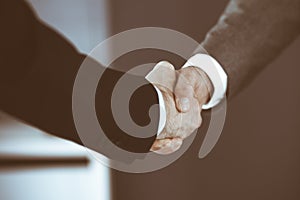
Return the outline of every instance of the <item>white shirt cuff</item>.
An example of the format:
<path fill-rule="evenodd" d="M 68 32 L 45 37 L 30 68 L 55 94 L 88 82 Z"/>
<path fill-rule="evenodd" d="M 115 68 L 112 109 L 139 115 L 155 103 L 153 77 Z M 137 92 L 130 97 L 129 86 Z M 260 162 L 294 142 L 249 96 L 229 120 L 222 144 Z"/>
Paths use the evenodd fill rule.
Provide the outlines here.
<path fill-rule="evenodd" d="M 197 54 L 193 56 L 184 64 L 185 65 L 181 68 L 191 67 L 189 66 L 197 67 L 204 71 L 210 79 L 211 82 L 214 88 L 214 91 L 209 102 L 201 107 L 204 109 L 209 109 L 215 106 L 222 101 L 222 99 L 226 96 L 227 84 L 227 75 L 224 70 L 218 62 L 212 57 L 208 55 L 204 54 Z"/>
<path fill-rule="evenodd" d="M 166 112 L 165 103 L 161 92 L 155 85 L 154 87 L 158 95 L 159 105 L 159 122 L 157 135 L 159 135 L 162 131 L 165 126 L 166 122 Z"/>

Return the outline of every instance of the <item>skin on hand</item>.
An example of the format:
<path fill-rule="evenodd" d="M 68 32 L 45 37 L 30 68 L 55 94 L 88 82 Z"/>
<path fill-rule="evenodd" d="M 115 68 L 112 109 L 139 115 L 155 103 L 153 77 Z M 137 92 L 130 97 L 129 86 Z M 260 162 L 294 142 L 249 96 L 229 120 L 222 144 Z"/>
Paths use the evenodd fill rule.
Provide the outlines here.
<path fill-rule="evenodd" d="M 204 103 L 206 103 L 209 98 L 209 90 L 202 80 L 202 76 L 193 68 L 192 70 L 190 67 L 182 69 L 176 72 L 173 66 L 167 62 L 159 62 L 147 76 L 147 79 L 160 90 L 164 99 L 167 118 L 166 125 L 155 141 L 151 148 L 151 151 L 161 154 L 169 154 L 174 152 L 179 149 L 182 144 L 184 139 L 193 133 L 196 129 L 200 127 L 202 121 L 201 114 L 201 108 Z M 189 107 L 182 112 L 182 105 L 178 102 L 183 98 L 188 99 Z M 177 92 L 177 97 L 174 93 L 174 87 Z M 176 98 L 177 102 L 174 102 Z"/>
<path fill-rule="evenodd" d="M 177 71 L 177 80 L 174 92 L 176 104 L 177 109 L 181 112 L 188 112 L 191 108 L 192 110 L 196 106 L 194 102 L 193 103 L 193 99 L 197 99 L 198 102 L 201 107 L 206 103 L 207 103 L 212 95 L 213 91 L 213 86 L 205 72 L 200 69 L 196 67 L 186 67 L 188 68 L 183 68 Z"/>
<path fill-rule="evenodd" d="M 152 151 L 156 153 L 164 155 L 169 154 L 170 154 L 176 151 L 181 147 L 183 140 L 180 138 L 167 138 L 165 139 L 156 139 L 151 148 L 151 152 Z"/>
<path fill-rule="evenodd" d="M 200 115 L 201 109 L 196 99 L 194 98 L 191 99 L 191 103 L 195 106 L 187 112 L 181 112 L 176 109 L 176 106 L 173 91 L 170 90 L 166 88 L 159 86 L 157 86 L 160 90 L 164 99 L 166 111 L 166 118 L 167 120 L 164 128 L 161 133 L 157 136 L 157 139 L 172 138 L 177 138 L 184 139 L 188 137 L 191 133 L 201 125 L 202 120 Z"/>

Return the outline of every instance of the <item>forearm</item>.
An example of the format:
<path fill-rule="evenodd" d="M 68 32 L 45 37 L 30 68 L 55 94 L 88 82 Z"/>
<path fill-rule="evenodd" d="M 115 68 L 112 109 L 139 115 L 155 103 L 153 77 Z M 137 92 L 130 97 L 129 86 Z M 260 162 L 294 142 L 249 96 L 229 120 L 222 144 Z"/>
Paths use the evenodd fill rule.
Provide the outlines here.
<path fill-rule="evenodd" d="M 18 34 L 23 34 L 24 40 L 28 40 L 28 45 L 19 44 L 15 49 L 23 49 L 26 55 L 26 51 L 34 51 L 31 58 L 27 63 L 19 57 L 23 52 L 16 54 L 12 52 L 6 52 L 14 55 L 15 62 L 12 63 L 8 62 L 6 66 L 1 66 L 2 75 L 7 77 L 10 81 L 0 86 L 1 93 L 0 108 L 9 114 L 16 117 L 25 122 L 54 135 L 80 143 L 80 140 L 76 132 L 72 117 L 72 112 L 71 108 L 73 83 L 78 69 L 84 57 L 77 52 L 74 47 L 65 40 L 58 34 L 32 17 L 30 24 L 33 24 L 34 36 L 24 34 L 24 30 Z M 6 70 L 13 67 L 12 74 Z M 13 74 L 18 74 L 17 79 Z M 11 36 L 9 40 L 15 40 Z"/>
<path fill-rule="evenodd" d="M 103 148 L 99 145 L 104 138 L 101 134 L 93 132 L 86 132 L 83 138 L 96 138 L 90 142 L 82 141 L 77 132 L 72 113 L 72 94 L 75 80 L 78 70 L 84 59 L 89 63 L 89 67 L 96 68 L 103 73 L 96 94 L 96 110 L 99 122 L 105 133 L 110 140 L 121 148 L 131 151 L 140 152 L 147 152 L 150 148 L 155 137 L 145 138 L 135 138 L 130 136 L 122 131 L 115 122 L 111 110 L 111 99 L 114 87 L 119 78 L 123 76 L 124 72 L 107 68 L 102 65 L 91 58 L 79 54 L 72 46 L 56 33 L 42 24 L 37 27 L 37 52 L 28 73 L 17 83 L 2 89 L 2 97 L 0 101 L 0 108 L 11 115 L 16 117 L 25 122 L 53 135 L 82 144 L 101 153 Z M 131 84 L 147 84 L 140 92 L 140 98 L 133 107 L 132 116 L 137 115 L 136 117 L 148 119 L 148 111 L 151 105 L 157 103 L 157 95 L 152 85 L 147 82 L 144 77 L 135 76 L 128 74 Z M 155 136 L 158 125 L 152 130 Z M 124 84 L 122 91 L 126 91 L 126 84 Z M 152 123 L 159 124 L 153 121 Z"/>
<path fill-rule="evenodd" d="M 104 72 L 103 79 L 100 80 L 98 89 L 96 93 L 96 111 L 99 118 L 99 123 L 107 129 L 105 132 L 114 143 L 125 149 L 138 152 L 147 152 L 150 148 L 155 138 L 154 136 L 149 138 L 140 138 L 128 137 L 126 133 L 119 129 L 111 114 L 111 97 L 113 90 L 113 85 L 125 73 L 119 71 L 106 68 L 91 58 L 79 54 L 73 46 L 60 35 L 53 30 L 37 20 L 32 13 L 27 5 L 21 1 L 6 2 L 5 9 L 11 9 L 6 12 L 7 19 L 4 28 L 7 32 L 7 38 L 1 37 L 1 42 L 9 46 L 10 41 L 15 41 L 17 36 L 22 35 L 21 40 L 26 42 L 16 42 L 14 48 L 17 52 L 1 49 L 1 55 L 5 55 L 12 59 L 6 59 L 4 64 L 0 66 L 1 81 L 0 88 L 1 97 L 0 100 L 0 109 L 17 118 L 50 134 L 82 144 L 81 138 L 78 136 L 73 118 L 72 109 L 72 95 L 74 83 L 78 70 L 84 59 L 88 60 L 90 65 Z M 139 105 L 133 107 L 133 113 L 140 117 L 148 118 L 148 109 L 152 105 L 158 103 L 157 95 L 153 86 L 142 77 L 132 76 L 128 79 L 134 82 L 132 84 L 147 84 L 140 92 L 140 96 L 145 99 L 139 99 Z M 85 145 L 97 151 L 101 152 L 100 141 L 103 138 L 100 137 Z M 9 18 L 13 17 L 18 19 L 23 17 L 22 13 L 30 13 L 28 18 L 22 26 Z M 19 30 L 17 35 L 10 33 L 11 27 Z M 93 138 L 98 133 L 90 132 L 86 132 Z M 31 32 L 27 31 L 27 26 L 31 27 Z M 155 136 L 157 129 L 157 125 L 155 130 L 152 131 Z M 29 52 L 30 57 L 23 56 L 23 52 L 26 56 Z"/>
<path fill-rule="evenodd" d="M 230 97 L 235 94 L 261 70 L 268 64 L 288 45 L 299 35 L 300 29 L 300 0 L 275 1 L 261 0 L 246 1 L 248 0 L 232 0 L 221 17 L 216 26 L 211 29 L 202 43 L 202 45 L 208 52 L 211 55 L 218 60 L 228 75 L 228 93 Z"/>

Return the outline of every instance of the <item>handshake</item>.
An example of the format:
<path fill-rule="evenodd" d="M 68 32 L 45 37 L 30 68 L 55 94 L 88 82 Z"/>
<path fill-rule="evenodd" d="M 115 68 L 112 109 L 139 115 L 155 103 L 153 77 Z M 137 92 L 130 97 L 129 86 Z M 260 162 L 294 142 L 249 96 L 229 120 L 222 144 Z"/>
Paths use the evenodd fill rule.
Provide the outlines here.
<path fill-rule="evenodd" d="M 174 152 L 180 148 L 183 142 L 183 140 L 193 133 L 196 129 L 200 127 L 202 120 L 201 116 L 202 106 L 210 100 L 213 92 L 213 86 L 207 74 L 199 68 L 191 66 L 175 70 L 174 66 L 168 62 L 164 61 L 158 63 L 146 77 L 146 79 L 154 85 L 161 92 L 165 106 L 166 118 L 165 125 L 161 132 L 157 136 L 150 150 L 159 154 L 169 154 Z"/>

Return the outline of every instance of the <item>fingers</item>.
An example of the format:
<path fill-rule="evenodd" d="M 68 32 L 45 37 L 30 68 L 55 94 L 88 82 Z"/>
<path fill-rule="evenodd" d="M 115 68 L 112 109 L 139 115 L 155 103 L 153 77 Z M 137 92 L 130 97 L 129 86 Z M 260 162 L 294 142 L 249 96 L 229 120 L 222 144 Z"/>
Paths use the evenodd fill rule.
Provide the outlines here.
<path fill-rule="evenodd" d="M 150 150 L 158 154 L 167 155 L 165 154 L 170 154 L 176 151 L 181 147 L 182 143 L 182 139 L 180 138 L 169 138 L 167 139 L 159 139 L 155 140 L 155 141 L 152 146 Z"/>
<path fill-rule="evenodd" d="M 194 90 L 193 86 L 189 84 L 188 80 L 183 73 L 179 73 L 182 71 L 179 71 L 178 75 L 177 73 L 177 82 L 174 91 L 176 107 L 180 112 L 187 112 L 191 109 L 191 105 L 192 99 L 194 95 Z"/>

